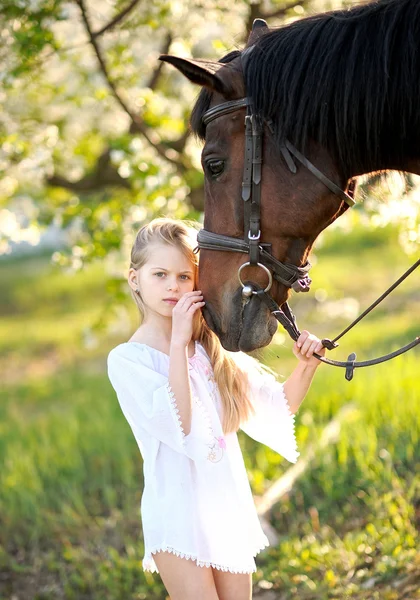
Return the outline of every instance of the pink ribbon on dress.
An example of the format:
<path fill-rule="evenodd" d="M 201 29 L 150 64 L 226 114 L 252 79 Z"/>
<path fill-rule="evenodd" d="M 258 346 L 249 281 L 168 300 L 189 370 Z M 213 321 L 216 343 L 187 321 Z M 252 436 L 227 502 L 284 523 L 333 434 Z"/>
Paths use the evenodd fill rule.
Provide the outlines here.
<path fill-rule="evenodd" d="M 225 449 L 226 449 L 226 443 L 224 437 L 218 437 L 216 438 L 218 442 L 220 448 Z"/>

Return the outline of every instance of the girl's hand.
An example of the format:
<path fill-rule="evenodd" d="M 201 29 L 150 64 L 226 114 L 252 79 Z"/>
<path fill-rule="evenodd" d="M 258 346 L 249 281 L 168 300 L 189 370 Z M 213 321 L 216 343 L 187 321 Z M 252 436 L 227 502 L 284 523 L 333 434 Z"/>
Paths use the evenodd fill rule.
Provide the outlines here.
<path fill-rule="evenodd" d="M 171 344 L 174 343 L 181 346 L 188 346 L 192 336 L 193 328 L 193 320 L 195 313 L 205 305 L 201 291 L 197 290 L 198 291 L 187 292 L 179 299 L 172 312 L 172 331 Z"/>
<path fill-rule="evenodd" d="M 293 348 L 293 352 L 298 359 L 307 365 L 317 367 L 322 363 L 314 357 L 313 356 L 314 351 L 321 356 L 325 356 L 325 350 L 319 338 L 305 330 L 303 330 Z"/>

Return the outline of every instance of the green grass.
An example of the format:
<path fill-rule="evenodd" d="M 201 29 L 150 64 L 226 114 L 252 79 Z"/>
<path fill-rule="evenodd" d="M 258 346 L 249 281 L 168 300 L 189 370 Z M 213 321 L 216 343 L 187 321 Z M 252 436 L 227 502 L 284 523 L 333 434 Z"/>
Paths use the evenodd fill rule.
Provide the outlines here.
<path fill-rule="evenodd" d="M 0 277 L 7 285 L 0 301 L 0 365 L 7 381 L 0 391 L 0 541 L 0 599 L 35 599 L 156 600 L 166 598 L 159 577 L 143 573 L 141 566 L 143 547 L 139 510 L 142 482 L 142 466 L 139 451 L 106 376 L 106 354 L 112 346 L 127 338 L 122 328 L 112 336 L 105 328 L 97 333 L 98 346 L 83 346 L 83 332 L 107 307 L 103 268 L 99 263 L 71 277 L 58 274 L 41 259 L 0 263 Z M 307 471 L 297 482 L 290 493 L 272 508 L 269 519 L 279 535 L 279 543 L 257 558 L 258 571 L 254 579 L 257 598 L 260 587 L 271 587 L 280 599 L 347 600 L 415 600 L 420 588 L 420 565 L 415 509 L 420 497 L 420 389 L 418 349 L 390 363 L 356 371 L 353 382 L 345 382 L 342 370 L 321 366 L 312 387 L 297 416 L 297 435 L 302 457 L 312 444 L 316 445 L 324 426 L 348 403 L 355 408 L 342 425 L 338 441 L 317 452 Z M 359 228 L 349 234 L 332 229 L 317 250 L 313 294 L 292 299 L 301 325 L 321 335 L 333 335 L 347 323 L 342 317 L 330 318 L 314 298 L 315 290 L 322 287 L 333 300 L 352 295 L 364 306 L 408 266 L 409 260 L 395 244 L 395 230 L 369 232 Z M 386 352 L 418 335 L 418 284 L 409 281 L 385 307 L 367 318 L 333 354 L 343 359 L 354 349 L 360 359 Z M 289 467 L 287 462 L 274 452 L 239 433 L 253 494 L 259 496 Z M 266 362 L 286 376 L 295 364 L 289 340 L 278 342 L 263 352 Z M 136 313 L 128 306 L 126 319 L 133 330 L 136 326 Z M 357 248 L 363 260 L 354 261 Z"/>

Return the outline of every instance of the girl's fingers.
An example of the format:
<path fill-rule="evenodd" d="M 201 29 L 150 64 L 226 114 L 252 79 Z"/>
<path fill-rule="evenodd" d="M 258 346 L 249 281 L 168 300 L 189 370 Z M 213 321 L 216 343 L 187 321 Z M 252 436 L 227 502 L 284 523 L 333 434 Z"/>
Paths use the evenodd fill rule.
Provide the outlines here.
<path fill-rule="evenodd" d="M 185 299 L 179 306 L 180 309 L 185 309 L 187 312 L 191 306 L 192 305 L 198 301 L 200 301 L 204 297 L 201 295 L 191 296 Z M 178 306 L 179 302 L 177 305 Z"/>
<path fill-rule="evenodd" d="M 191 298 L 198 296 L 202 296 L 202 292 L 199 290 L 193 290 L 195 291 L 185 293 L 181 298 L 180 300 Z"/>
<path fill-rule="evenodd" d="M 185 302 L 186 302 L 191 299 L 193 299 L 199 296 L 202 297 L 202 293 L 199 289 L 194 291 L 185 293 L 179 300 L 177 304 L 177 306 L 183 306 Z"/>
<path fill-rule="evenodd" d="M 302 355 L 306 355 L 308 351 L 309 351 L 312 344 L 312 340 L 308 337 L 303 343 L 300 349 L 300 351 Z"/>
<path fill-rule="evenodd" d="M 173 314 L 178 314 L 179 315 L 186 314 L 194 312 L 197 308 L 202 308 L 200 307 L 204 306 L 205 302 L 201 300 L 198 299 L 203 297 L 201 295 L 200 297 L 192 299 L 191 299 L 187 302 L 181 306 L 180 305 L 179 310 L 176 310 L 177 307 L 178 309 L 178 304 L 175 308 Z"/>
<path fill-rule="evenodd" d="M 315 353 L 322 355 L 325 355 L 325 350 L 323 346 L 321 341 L 315 336 L 304 330 L 299 337 L 293 349 L 294 353 L 298 359 L 303 360 L 310 359 L 313 355 Z"/>
<path fill-rule="evenodd" d="M 303 349 L 304 344 L 309 336 L 310 335 L 308 331 L 304 330 L 305 331 L 302 331 L 297 341 L 297 346 L 300 350 L 301 348 Z"/>
<path fill-rule="evenodd" d="M 191 300 L 186 306 L 186 310 L 190 310 L 190 309 L 203 301 L 203 296 L 198 296 L 197 298 L 191 299 Z"/>
<path fill-rule="evenodd" d="M 310 346 L 306 354 L 307 357 L 311 357 L 316 350 L 318 346 L 318 340 L 315 340 Z"/>
<path fill-rule="evenodd" d="M 193 312 L 199 308 L 200 308 L 205 305 L 205 302 L 203 301 L 199 302 L 197 302 L 192 304 L 189 309 L 189 311 Z"/>
<path fill-rule="evenodd" d="M 309 334 L 304 336 L 304 331 L 298 340 L 297 345 L 298 349 L 303 356 L 310 357 L 315 352 L 322 349 L 322 344 L 319 339 Z M 299 344 L 301 345 L 299 349 Z"/>

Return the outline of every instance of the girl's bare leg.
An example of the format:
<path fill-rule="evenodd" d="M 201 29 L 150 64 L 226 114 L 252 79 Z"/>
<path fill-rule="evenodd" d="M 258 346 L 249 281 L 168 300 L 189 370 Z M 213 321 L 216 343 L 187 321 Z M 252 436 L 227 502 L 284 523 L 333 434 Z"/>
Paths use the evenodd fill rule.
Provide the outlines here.
<path fill-rule="evenodd" d="M 214 569 L 212 569 L 217 592 L 219 600 L 252 600 L 252 574 L 237 574 Z"/>
<path fill-rule="evenodd" d="M 197 566 L 194 561 L 182 558 L 168 552 L 161 552 L 152 554 L 165 587 L 170 596 L 170 600 L 219 600 L 213 576 L 212 568 L 203 567 Z"/>

